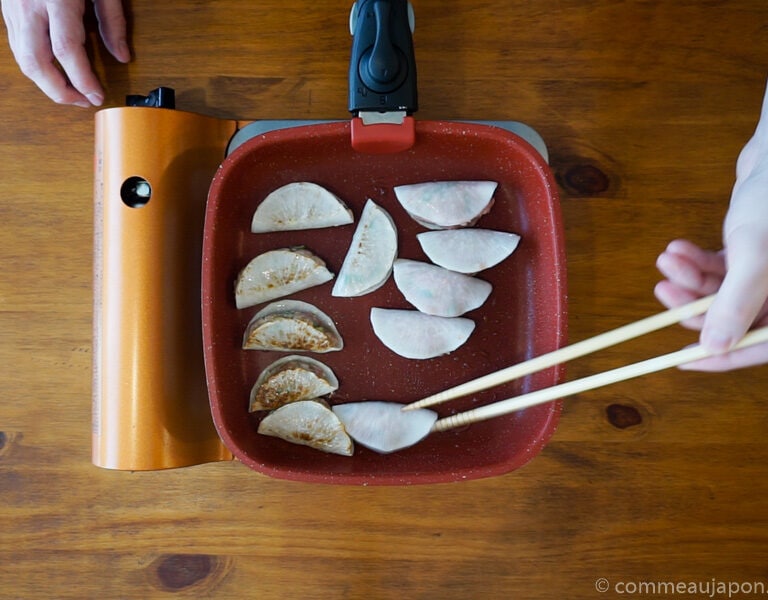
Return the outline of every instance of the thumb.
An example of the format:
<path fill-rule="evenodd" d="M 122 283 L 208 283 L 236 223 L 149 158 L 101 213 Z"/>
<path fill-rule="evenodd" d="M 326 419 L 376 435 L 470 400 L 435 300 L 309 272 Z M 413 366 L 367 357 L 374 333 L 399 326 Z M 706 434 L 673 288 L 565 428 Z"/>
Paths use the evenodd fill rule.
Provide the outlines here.
<path fill-rule="evenodd" d="M 758 316 L 768 296 L 768 232 L 757 226 L 744 225 L 733 229 L 727 235 L 725 242 L 728 269 L 715 299 L 706 316 L 701 336 L 701 344 L 712 353 L 722 353 L 727 351 L 743 337 Z"/>

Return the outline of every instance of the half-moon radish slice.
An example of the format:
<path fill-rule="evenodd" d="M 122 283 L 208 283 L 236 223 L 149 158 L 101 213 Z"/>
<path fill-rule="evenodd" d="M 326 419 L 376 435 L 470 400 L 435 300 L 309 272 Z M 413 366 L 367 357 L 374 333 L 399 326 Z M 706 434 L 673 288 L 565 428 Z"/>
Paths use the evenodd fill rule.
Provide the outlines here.
<path fill-rule="evenodd" d="M 381 207 L 369 199 L 366 203 L 332 291 L 332 296 L 343 297 L 352 297 L 364 295 L 382 286 L 389 277 L 397 252 L 397 231 L 391 216 Z"/>
<path fill-rule="evenodd" d="M 343 341 L 332 319 L 325 313 L 310 303 L 287 299 L 271 303 L 253 316 L 246 328 L 243 340 L 243 349 L 258 350 L 323 353 L 341 350 L 343 346 Z"/>
<path fill-rule="evenodd" d="M 465 343 L 474 329 L 475 323 L 471 319 L 460 317 L 453 318 L 428 315 L 415 310 L 375 308 L 371 309 L 370 318 L 374 332 L 381 342 L 398 355 L 412 359 L 428 359 L 452 352 Z"/>
<path fill-rule="evenodd" d="M 493 195 L 498 184 L 493 181 L 439 181 L 395 186 L 394 191 L 399 202 L 412 218 L 420 224 L 430 229 L 440 229 L 462 227 L 474 224 L 481 216 L 489 211 L 493 202 Z"/>
<path fill-rule="evenodd" d="M 288 403 L 319 398 L 328 395 L 338 389 L 339 383 L 333 371 L 325 364 L 311 357 L 296 355 L 291 355 L 279 359 L 267 366 L 260 374 L 251 391 L 249 408 L 250 412 L 261 410 L 273 410 Z"/>
<path fill-rule="evenodd" d="M 310 182 L 294 182 L 283 186 L 273 191 L 263 199 L 254 212 L 250 230 L 255 233 L 278 231 L 313 229 L 345 225 L 353 222 L 352 212 L 341 199 L 320 185 Z"/>
<path fill-rule="evenodd" d="M 330 281 L 334 275 L 327 268 L 325 262 L 309 250 L 302 248 L 282 248 L 265 252 L 255 257 L 242 270 L 237 277 L 235 289 L 236 308 L 243 308 L 285 296 Z"/>
<path fill-rule="evenodd" d="M 452 230 L 423 232 L 416 236 L 424 252 L 432 262 L 447 269 L 467 274 L 476 273 L 500 263 L 513 253 L 520 241 L 520 236 L 515 233 L 485 229 L 468 228 Z"/>
<path fill-rule="evenodd" d="M 492 285 L 486 281 L 424 262 L 406 259 L 397 259 L 394 264 L 393 274 L 396 285 L 406 299 L 420 311 L 428 314 L 446 317 L 455 317 L 482 306 L 492 291 Z"/>
<path fill-rule="evenodd" d="M 285 405 L 268 414 L 260 423 L 257 431 L 261 434 L 276 437 L 292 443 L 308 446 L 325 452 L 348 456 L 353 456 L 354 444 L 337 415 L 323 403 L 312 400 L 305 400 Z"/>
<path fill-rule="evenodd" d="M 420 409 L 409 411 L 402 411 L 403 404 L 393 402 L 373 401 L 363 401 L 336 405 L 331 409 L 339 418 L 350 437 L 357 443 L 379 453 L 390 453 L 414 445 L 429 434 L 433 425 L 437 419 L 437 413 L 427 409 Z"/>

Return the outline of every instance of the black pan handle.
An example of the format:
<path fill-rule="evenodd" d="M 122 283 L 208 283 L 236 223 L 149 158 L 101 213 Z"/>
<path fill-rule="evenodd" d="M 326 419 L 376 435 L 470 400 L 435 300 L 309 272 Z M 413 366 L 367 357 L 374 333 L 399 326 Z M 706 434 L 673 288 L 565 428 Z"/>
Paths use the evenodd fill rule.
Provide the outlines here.
<path fill-rule="evenodd" d="M 350 18 L 350 27 L 353 37 L 349 74 L 349 111 L 355 113 L 362 111 L 391 112 L 396 111 L 411 114 L 417 110 L 416 68 L 412 37 L 413 12 L 408 0 L 358 0 L 353 6 Z"/>

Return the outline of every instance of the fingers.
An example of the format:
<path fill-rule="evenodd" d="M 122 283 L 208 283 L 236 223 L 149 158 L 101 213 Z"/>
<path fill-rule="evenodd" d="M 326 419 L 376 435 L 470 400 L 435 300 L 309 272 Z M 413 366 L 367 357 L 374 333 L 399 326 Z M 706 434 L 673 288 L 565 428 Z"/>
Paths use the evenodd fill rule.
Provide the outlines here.
<path fill-rule="evenodd" d="M 657 268 L 672 283 L 699 296 L 705 296 L 715 293 L 718 289 L 725 273 L 725 262 L 722 254 L 703 250 L 687 240 L 675 240 L 669 244 L 667 248 L 657 259 Z"/>
<path fill-rule="evenodd" d="M 49 97 L 57 103 L 84 106 L 100 106 L 104 101 L 104 91 L 91 65 L 85 47 L 86 34 L 83 21 L 84 11 L 84 0 L 74 0 L 54 2 L 40 0 L 29 2 L 2 2 L 3 16 L 7 25 L 9 42 L 15 58 L 22 72 L 30 79 Z M 126 40 L 126 21 L 120 0 L 93 0 L 102 38 L 109 51 L 120 62 L 130 61 L 130 54 Z"/>
<path fill-rule="evenodd" d="M 660 302 L 669 308 L 683 305 L 717 292 L 724 277 L 726 266 L 722 253 L 707 251 L 686 240 L 673 240 L 657 258 L 657 268 L 667 279 L 658 283 L 653 291 Z M 705 316 L 699 316 L 684 321 L 680 324 L 687 328 L 699 330 L 704 326 Z"/>
<path fill-rule="evenodd" d="M 762 326 L 768 323 L 766 300 L 768 293 L 768 265 L 763 265 L 763 257 L 768 256 L 768 237 L 758 228 L 749 231 L 733 230 L 726 241 L 728 248 L 728 270 L 722 253 L 708 252 L 685 240 L 675 240 L 659 257 L 657 264 L 660 270 L 667 278 L 656 285 L 654 292 L 661 303 L 670 308 L 691 302 L 705 295 L 717 293 L 716 298 L 706 315 L 687 320 L 680 324 L 688 328 L 702 330 L 700 341 L 714 356 L 682 366 L 686 370 L 720 372 L 743 368 L 768 362 L 768 343 L 732 352 L 727 351 L 746 333 L 757 317 L 762 317 Z"/>
<path fill-rule="evenodd" d="M 52 3 L 48 5 L 50 42 L 53 55 L 58 61 L 61 67 L 68 78 L 71 86 L 86 98 L 90 104 L 97 106 L 102 105 L 104 94 L 98 79 L 93 71 L 84 46 L 86 35 L 83 20 L 83 8 L 81 3 L 80 10 L 73 10 L 73 5 L 66 3 Z"/>
<path fill-rule="evenodd" d="M 35 83 L 46 95 L 57 103 L 91 106 L 85 96 L 71 86 L 56 65 L 49 35 L 49 18 L 44 6 L 39 10 L 28 9 L 27 13 L 17 5 L 6 6 L 3 2 L 3 15 L 7 24 L 9 41 L 15 58 L 23 74 Z"/>
<path fill-rule="evenodd" d="M 728 248 L 728 267 L 722 253 L 708 252 L 685 240 L 674 240 L 657 259 L 657 267 L 667 279 L 657 284 L 653 292 L 661 303 L 670 308 L 688 303 L 707 295 L 717 293 L 716 298 L 706 315 L 685 321 L 681 325 L 693 329 L 702 329 L 701 342 L 710 352 L 718 354 L 725 353 L 743 337 L 765 306 L 768 295 L 768 266 L 763 258 L 768 255 L 768 236 L 759 228 L 744 227 L 732 230 L 726 241 Z M 700 368 L 704 365 L 722 365 L 728 361 L 708 361 L 688 368 Z M 760 351 L 752 351 L 746 356 L 755 356 Z"/>
<path fill-rule="evenodd" d="M 106 47 L 111 54 L 119 61 L 124 63 L 129 62 L 131 57 L 127 42 L 126 21 L 121 0 L 94 0 L 94 6 L 97 19 L 99 23 L 100 33 Z"/>
<path fill-rule="evenodd" d="M 665 252 L 679 256 L 686 257 L 691 261 L 696 264 L 704 271 L 711 273 L 723 274 L 725 271 L 725 261 L 722 253 L 705 250 L 688 240 L 682 239 L 676 239 L 669 243 Z"/>
<path fill-rule="evenodd" d="M 654 290 L 657 299 L 668 308 L 676 307 L 715 293 L 719 289 L 725 273 L 725 262 L 721 253 L 706 251 L 686 240 L 674 240 L 657 259 L 657 268 L 667 279 L 658 283 Z M 683 326 L 692 329 L 701 329 L 704 323 L 704 317 L 700 316 L 681 322 Z"/>
<path fill-rule="evenodd" d="M 655 286 L 654 291 L 655 296 L 662 304 L 668 308 L 673 308 L 690 303 L 700 298 L 701 296 L 666 280 L 660 282 Z M 681 325 L 689 329 L 700 330 L 704 323 L 704 316 L 699 316 L 679 322 Z"/>

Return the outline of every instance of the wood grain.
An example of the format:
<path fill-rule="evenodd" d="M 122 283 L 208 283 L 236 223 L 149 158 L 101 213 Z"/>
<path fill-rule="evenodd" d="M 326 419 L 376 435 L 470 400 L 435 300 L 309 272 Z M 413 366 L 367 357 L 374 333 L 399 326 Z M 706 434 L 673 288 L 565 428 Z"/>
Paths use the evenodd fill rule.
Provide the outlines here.
<path fill-rule="evenodd" d="M 360 488 L 311 485 L 267 479 L 234 462 L 147 473 L 111 472 L 90 465 L 93 111 L 53 105 L 19 73 L 6 46 L 0 49 L 1 123 L 0 166 L 0 591 L 8 598 L 328 597 L 337 598 L 587 598 L 616 596 L 596 592 L 595 581 L 727 581 L 768 583 L 767 369 L 715 375 L 670 371 L 569 398 L 553 441 L 526 468 L 502 477 L 466 483 L 396 488 Z M 669 240 L 682 235 L 717 249 L 737 154 L 755 126 L 768 70 L 768 5 L 761 1 L 585 1 L 533 2 L 420 0 L 414 3 L 421 118 L 512 119 L 532 124 L 546 140 L 560 190 L 567 240 L 571 341 L 579 340 L 659 311 L 652 294 L 655 258 Z M 177 108 L 228 118 L 345 118 L 349 3 L 197 1 L 163 3 L 127 2 L 134 60 L 123 66 L 106 56 L 92 31 L 88 40 L 111 105 L 162 84 L 177 88 Z M 571 379 L 676 349 L 696 339 L 692 333 L 675 328 L 582 359 L 568 368 Z"/>

